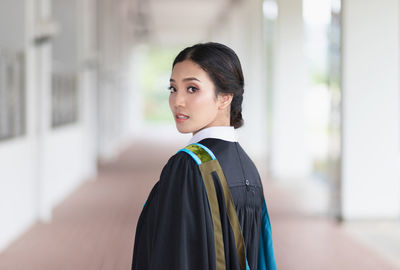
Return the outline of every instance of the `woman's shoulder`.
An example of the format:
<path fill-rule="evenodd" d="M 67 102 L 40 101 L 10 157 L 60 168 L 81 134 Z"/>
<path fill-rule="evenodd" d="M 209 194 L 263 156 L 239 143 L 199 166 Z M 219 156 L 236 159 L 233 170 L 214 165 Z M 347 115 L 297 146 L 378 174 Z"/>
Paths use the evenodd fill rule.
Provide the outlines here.
<path fill-rule="evenodd" d="M 193 158 L 190 155 L 183 151 L 178 150 L 178 151 L 169 158 L 163 169 L 163 170 L 170 169 L 174 167 L 186 165 L 184 166 L 193 166 L 197 165 Z"/>
<path fill-rule="evenodd" d="M 164 184 L 165 181 L 169 183 L 173 182 L 184 181 L 182 180 L 188 181 L 187 179 L 197 176 L 200 172 L 197 164 L 191 156 L 183 151 L 178 151 L 173 155 L 169 158 L 167 162 L 163 168 L 160 177 L 160 184 Z"/>
<path fill-rule="evenodd" d="M 247 162 L 256 170 L 257 170 L 257 168 L 253 160 L 247 152 L 238 141 L 237 143 L 238 149 L 240 154 L 241 154 L 242 158 L 243 156 Z"/>
<path fill-rule="evenodd" d="M 164 194 L 175 193 L 176 188 L 181 187 L 184 182 L 192 182 L 190 179 L 194 173 L 196 164 L 189 155 L 181 151 L 171 156 L 166 163 L 161 171 L 159 179 L 153 187 L 147 199 L 146 204 L 147 205 L 155 198 L 159 199 Z"/>
<path fill-rule="evenodd" d="M 242 163 L 243 161 L 243 165 L 247 170 L 247 172 L 252 174 L 252 178 L 258 183 L 253 183 L 260 186 L 262 186 L 262 183 L 260 174 L 258 169 L 255 163 L 251 157 L 240 144 L 241 143 L 237 143 L 238 149 L 238 153 L 240 156 Z"/>

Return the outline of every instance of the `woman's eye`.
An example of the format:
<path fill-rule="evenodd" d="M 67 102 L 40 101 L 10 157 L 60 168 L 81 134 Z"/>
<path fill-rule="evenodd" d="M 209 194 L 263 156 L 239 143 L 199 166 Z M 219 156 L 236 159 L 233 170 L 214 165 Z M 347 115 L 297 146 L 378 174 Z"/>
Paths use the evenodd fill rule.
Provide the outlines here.
<path fill-rule="evenodd" d="M 177 90 L 172 86 L 170 86 L 166 89 L 170 90 L 171 93 Z"/>
<path fill-rule="evenodd" d="M 188 90 L 193 93 L 197 91 L 198 89 L 198 88 L 191 86 L 187 88 L 189 89 Z"/>

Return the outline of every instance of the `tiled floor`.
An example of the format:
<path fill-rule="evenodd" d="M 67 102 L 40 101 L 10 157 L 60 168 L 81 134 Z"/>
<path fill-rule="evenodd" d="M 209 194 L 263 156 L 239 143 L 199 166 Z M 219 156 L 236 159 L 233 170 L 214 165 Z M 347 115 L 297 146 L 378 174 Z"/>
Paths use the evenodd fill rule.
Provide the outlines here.
<path fill-rule="evenodd" d="M 37 224 L 8 247 L 0 256 L 0 270 L 31 269 L 29 270 L 70 270 L 129 269 L 131 261 L 134 234 L 138 217 L 149 192 L 159 176 L 162 168 L 170 156 L 176 152 L 178 146 L 171 145 L 168 149 L 156 146 L 150 147 L 143 143 L 138 143 L 121 155 L 120 159 L 109 164 L 101 165 L 98 179 L 85 183 L 54 210 L 54 218 L 50 224 Z M 265 181 L 264 186 L 271 219 L 278 269 L 283 270 L 325 270 L 336 269 L 390 270 L 399 269 L 391 265 L 378 254 L 349 235 L 340 225 L 324 218 L 305 215 L 297 206 L 298 204 L 288 192 L 271 182 Z M 262 168 L 259 168 L 262 176 Z"/>

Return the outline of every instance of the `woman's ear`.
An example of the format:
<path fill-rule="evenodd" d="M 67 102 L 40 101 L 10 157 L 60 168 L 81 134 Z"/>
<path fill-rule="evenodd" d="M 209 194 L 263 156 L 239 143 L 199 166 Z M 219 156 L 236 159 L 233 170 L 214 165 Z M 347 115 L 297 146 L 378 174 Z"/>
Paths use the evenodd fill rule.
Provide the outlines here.
<path fill-rule="evenodd" d="M 233 98 L 233 93 L 219 93 L 218 96 L 218 100 L 219 104 L 218 107 L 220 109 L 224 109 L 228 107 L 231 103 Z"/>

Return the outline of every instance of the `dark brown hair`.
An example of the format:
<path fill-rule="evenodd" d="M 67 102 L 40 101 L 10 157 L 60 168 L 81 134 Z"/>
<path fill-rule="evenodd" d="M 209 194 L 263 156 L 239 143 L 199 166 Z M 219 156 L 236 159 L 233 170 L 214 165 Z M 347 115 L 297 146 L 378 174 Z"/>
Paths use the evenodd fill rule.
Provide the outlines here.
<path fill-rule="evenodd" d="M 176 63 L 186 60 L 190 60 L 198 64 L 209 75 L 215 86 L 215 96 L 217 97 L 219 93 L 233 93 L 233 98 L 231 103 L 230 120 L 230 125 L 237 129 L 243 125 L 242 110 L 242 105 L 244 89 L 244 80 L 241 65 L 238 57 L 232 49 L 223 44 L 212 42 L 200 43 L 184 49 L 177 55 L 173 63 L 172 68 L 174 67 Z"/>

